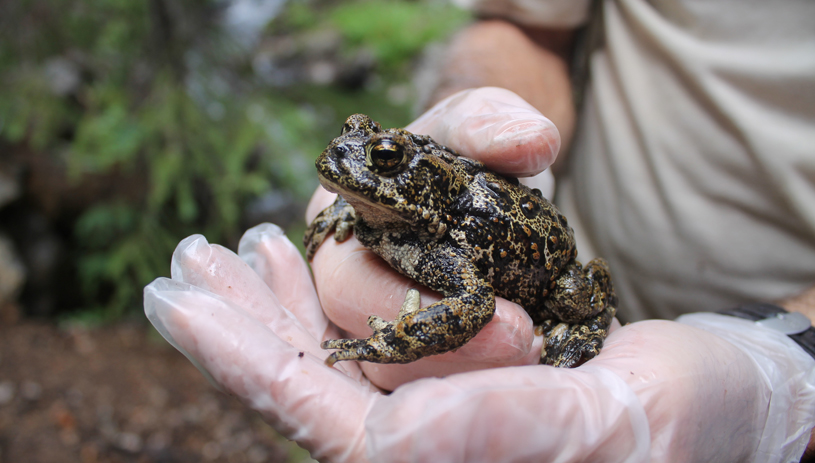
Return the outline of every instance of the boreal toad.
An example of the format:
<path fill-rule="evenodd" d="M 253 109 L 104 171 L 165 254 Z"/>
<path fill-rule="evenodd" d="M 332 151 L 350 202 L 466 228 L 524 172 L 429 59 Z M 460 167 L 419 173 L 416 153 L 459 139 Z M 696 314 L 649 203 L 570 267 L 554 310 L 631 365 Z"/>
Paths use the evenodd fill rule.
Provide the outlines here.
<path fill-rule="evenodd" d="M 575 367 L 598 354 L 617 308 L 607 262 L 596 258 L 583 267 L 577 262 L 573 232 L 563 215 L 537 191 L 487 169 L 481 162 L 466 158 L 424 136 L 397 129 L 384 130 L 367 116 L 358 113 L 347 118 L 340 136 L 332 141 L 316 161 L 320 181 L 327 190 L 340 194 L 334 203 L 319 214 L 307 230 L 304 240 L 309 260 L 331 231 L 337 241 L 343 241 L 353 232 L 359 241 L 404 275 L 444 295 L 442 300 L 421 308 L 417 290 L 410 290 L 396 320 L 388 322 L 374 315 L 367 320 L 374 333 L 367 339 L 325 340 L 323 348 L 336 349 L 325 362 L 330 365 L 341 360 L 363 360 L 380 363 L 409 363 L 422 357 L 454 350 L 469 341 L 492 319 L 496 294 L 523 306 L 546 339 L 540 362 L 561 367 Z"/>

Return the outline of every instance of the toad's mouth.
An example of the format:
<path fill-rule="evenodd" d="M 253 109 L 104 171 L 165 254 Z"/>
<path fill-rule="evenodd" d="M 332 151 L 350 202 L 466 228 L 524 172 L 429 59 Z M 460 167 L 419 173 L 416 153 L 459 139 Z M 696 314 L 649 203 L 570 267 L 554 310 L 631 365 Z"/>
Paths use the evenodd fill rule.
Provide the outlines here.
<path fill-rule="evenodd" d="M 357 214 L 367 220 L 374 219 L 379 222 L 401 222 L 410 223 L 410 217 L 405 217 L 392 207 L 387 206 L 367 196 L 344 188 L 337 183 L 318 173 L 318 178 L 323 188 L 332 193 L 338 194 L 344 198 L 354 209 Z"/>

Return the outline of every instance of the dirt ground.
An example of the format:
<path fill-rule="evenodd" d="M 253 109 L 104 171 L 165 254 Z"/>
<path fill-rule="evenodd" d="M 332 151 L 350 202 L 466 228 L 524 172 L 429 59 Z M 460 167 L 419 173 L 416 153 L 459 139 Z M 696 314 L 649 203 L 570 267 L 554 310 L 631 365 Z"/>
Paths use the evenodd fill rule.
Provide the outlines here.
<path fill-rule="evenodd" d="M 101 328 L 60 328 L 44 322 L 22 321 L 13 325 L 0 327 L 0 463 L 103 462 L 312 462 L 307 453 L 279 435 L 254 413 L 245 409 L 234 399 L 216 391 L 191 364 L 145 324 L 122 324 Z"/>

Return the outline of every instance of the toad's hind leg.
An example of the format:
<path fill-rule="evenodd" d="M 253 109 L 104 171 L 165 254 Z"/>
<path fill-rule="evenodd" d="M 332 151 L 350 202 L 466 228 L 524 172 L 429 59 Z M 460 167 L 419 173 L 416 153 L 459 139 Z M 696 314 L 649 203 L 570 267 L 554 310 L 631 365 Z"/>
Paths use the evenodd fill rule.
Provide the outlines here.
<path fill-rule="evenodd" d="M 604 259 L 594 259 L 583 268 L 576 261 L 569 265 L 556 281 L 545 306 L 562 322 L 550 320 L 544 322 L 541 329 L 545 337 L 545 342 L 540 362 L 558 367 L 575 367 L 594 357 L 598 354 L 607 335 L 609 327 L 616 313 L 617 300 L 612 285 L 608 265 Z"/>
<path fill-rule="evenodd" d="M 344 339 L 324 341 L 321 345 L 323 349 L 339 349 L 328 356 L 325 362 L 329 367 L 341 360 L 362 360 L 378 363 L 409 363 L 426 356 L 443 353 L 460 347 L 472 338 L 491 318 L 494 311 L 494 296 L 490 287 L 485 287 L 483 294 L 465 294 L 460 297 L 449 297 L 424 308 L 420 308 L 419 292 L 411 289 L 407 294 L 398 318 L 389 322 L 377 316 L 370 316 L 367 323 L 374 331 L 372 335 L 365 339 Z M 472 310 L 476 305 L 484 310 L 478 311 Z"/>
<path fill-rule="evenodd" d="M 578 366 L 584 363 L 599 354 L 604 341 L 608 334 L 608 329 L 616 311 L 614 307 L 608 307 L 599 314 L 584 322 L 575 324 L 561 323 L 548 320 L 540 327 L 545 339 L 545 343 L 541 353 L 541 363 L 557 367 L 570 368 Z"/>
<path fill-rule="evenodd" d="M 375 316 L 369 317 L 368 324 L 374 333 L 366 339 L 345 339 L 324 341 L 321 346 L 325 349 L 338 349 L 325 360 L 329 366 L 341 360 L 363 360 L 378 363 L 408 363 L 423 357 L 447 352 L 462 346 L 478 333 L 492 318 L 495 308 L 494 291 L 471 261 L 456 254 L 457 249 L 437 247 L 420 256 L 416 264 L 407 268 L 398 267 L 399 262 L 394 261 L 394 266 L 403 273 L 441 293 L 446 297 L 426 307 L 421 307 L 418 290 L 409 291 L 396 319 L 390 322 Z M 415 269 L 422 269 L 426 274 L 421 274 Z M 397 251 L 387 255 L 399 255 Z"/>

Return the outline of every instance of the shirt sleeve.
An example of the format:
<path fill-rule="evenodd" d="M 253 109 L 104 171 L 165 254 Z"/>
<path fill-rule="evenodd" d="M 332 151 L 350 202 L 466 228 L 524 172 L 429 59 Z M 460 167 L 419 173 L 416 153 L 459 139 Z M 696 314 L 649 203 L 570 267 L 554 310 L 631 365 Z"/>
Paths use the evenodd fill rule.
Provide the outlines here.
<path fill-rule="evenodd" d="M 588 21 L 591 0 L 453 0 L 454 4 L 483 15 L 501 17 L 513 22 L 525 25 L 562 28 L 570 28 L 579 26 Z"/>

